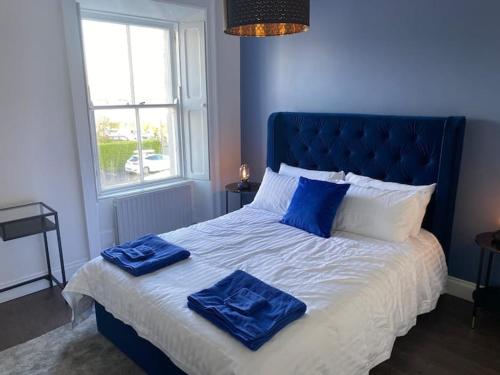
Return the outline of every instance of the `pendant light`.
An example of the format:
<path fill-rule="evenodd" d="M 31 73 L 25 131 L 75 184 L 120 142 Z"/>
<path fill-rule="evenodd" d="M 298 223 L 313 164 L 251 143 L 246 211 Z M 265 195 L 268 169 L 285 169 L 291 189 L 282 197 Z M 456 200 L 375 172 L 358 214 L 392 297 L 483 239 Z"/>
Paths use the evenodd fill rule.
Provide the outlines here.
<path fill-rule="evenodd" d="M 304 32 L 309 29 L 310 21 L 310 0 L 224 0 L 225 6 L 225 18 L 226 24 L 225 33 L 237 36 L 252 36 L 257 37 L 276 36 L 295 33 Z"/>

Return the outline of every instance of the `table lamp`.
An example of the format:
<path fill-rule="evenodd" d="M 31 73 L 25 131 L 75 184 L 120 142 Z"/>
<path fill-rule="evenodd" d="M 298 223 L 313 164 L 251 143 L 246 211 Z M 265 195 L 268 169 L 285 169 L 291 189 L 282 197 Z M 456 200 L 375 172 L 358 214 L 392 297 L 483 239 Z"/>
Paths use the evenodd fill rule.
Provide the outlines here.
<path fill-rule="evenodd" d="M 241 190 L 248 190 L 250 187 L 249 181 L 250 175 L 250 169 L 248 165 L 249 164 L 244 163 L 240 166 L 239 173 L 240 177 L 240 181 L 237 187 Z"/>

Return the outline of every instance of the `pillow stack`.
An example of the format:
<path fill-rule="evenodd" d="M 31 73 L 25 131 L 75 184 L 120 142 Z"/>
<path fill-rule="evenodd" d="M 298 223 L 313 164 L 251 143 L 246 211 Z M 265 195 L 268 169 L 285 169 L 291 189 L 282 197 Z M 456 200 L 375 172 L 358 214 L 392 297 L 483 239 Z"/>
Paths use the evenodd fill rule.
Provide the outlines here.
<path fill-rule="evenodd" d="M 260 187 L 250 207 L 255 208 L 262 209 L 284 215 L 288 208 L 298 185 L 298 178 L 303 177 L 311 180 L 326 181 L 340 181 L 344 180 L 345 176 L 344 172 L 336 172 L 318 171 L 310 170 L 289 166 L 283 163 L 281 163 L 279 174 L 274 172 L 270 168 L 266 168 L 264 177 Z"/>
<path fill-rule="evenodd" d="M 360 176 L 353 173 L 348 173 L 346 177 L 347 182 L 363 186 L 367 186 L 390 191 L 396 191 L 412 193 L 416 194 L 418 201 L 418 206 L 414 225 L 411 230 L 411 236 L 415 237 L 419 234 L 426 211 L 428 205 L 435 190 L 436 184 L 418 186 L 395 183 L 381 181 L 364 176 Z"/>
<path fill-rule="evenodd" d="M 382 240 L 394 242 L 402 242 L 408 239 L 415 224 L 415 213 L 418 208 L 418 200 L 416 194 L 411 192 L 394 191 L 384 190 L 366 186 L 352 185 L 340 207 L 332 230 L 346 231 Z"/>
<path fill-rule="evenodd" d="M 334 231 L 345 231 L 377 239 L 394 242 L 401 242 L 419 234 L 427 206 L 435 189 L 435 184 L 424 186 L 415 186 L 386 182 L 350 173 L 345 176 L 344 172 L 306 170 L 282 164 L 278 175 L 268 167 L 260 188 L 251 207 L 271 211 L 283 216 L 281 223 L 296 227 L 322 237 L 329 238 Z"/>
<path fill-rule="evenodd" d="M 316 171 L 303 169 L 282 164 L 278 174 L 267 168 L 261 185 L 250 207 L 271 211 L 283 216 L 281 223 L 295 227 L 325 238 L 330 238 L 331 230 L 336 211 L 350 186 L 342 181 L 345 176 L 343 172 Z M 333 182 L 342 182 L 337 184 Z"/>

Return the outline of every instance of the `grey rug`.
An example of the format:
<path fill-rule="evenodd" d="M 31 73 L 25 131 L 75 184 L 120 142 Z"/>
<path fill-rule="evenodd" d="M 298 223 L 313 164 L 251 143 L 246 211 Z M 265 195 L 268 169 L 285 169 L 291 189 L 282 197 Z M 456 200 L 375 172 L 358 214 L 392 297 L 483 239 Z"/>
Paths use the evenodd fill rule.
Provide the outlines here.
<path fill-rule="evenodd" d="M 115 374 L 128 375 L 145 374 L 138 367 L 111 343 L 97 332 L 94 315 L 73 329 L 70 323 L 46 334 L 20 345 L 8 349 L 0 353 L 0 375 L 8 375 L 44 374 L 57 375 L 80 374 L 102 374 L 111 375 Z"/>

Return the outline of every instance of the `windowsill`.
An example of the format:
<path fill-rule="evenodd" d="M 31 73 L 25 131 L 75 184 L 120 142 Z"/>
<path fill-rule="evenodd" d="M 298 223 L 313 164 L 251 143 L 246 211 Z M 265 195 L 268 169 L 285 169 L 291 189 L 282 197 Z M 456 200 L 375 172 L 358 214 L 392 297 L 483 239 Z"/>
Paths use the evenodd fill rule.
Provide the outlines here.
<path fill-rule="evenodd" d="M 140 194 L 163 190 L 180 186 L 190 185 L 194 182 L 188 179 L 182 178 L 177 179 L 168 181 L 160 183 L 147 186 L 141 186 L 137 187 L 125 188 L 121 190 L 116 191 L 105 192 L 98 195 L 98 201 L 117 198 L 121 198 Z"/>

